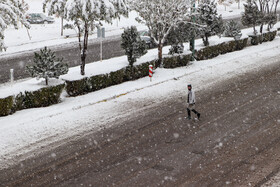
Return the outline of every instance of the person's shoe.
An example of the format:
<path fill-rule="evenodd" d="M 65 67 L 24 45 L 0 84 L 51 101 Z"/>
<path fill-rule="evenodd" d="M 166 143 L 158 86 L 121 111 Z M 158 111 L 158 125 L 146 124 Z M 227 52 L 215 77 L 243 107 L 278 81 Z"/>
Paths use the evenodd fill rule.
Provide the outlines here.
<path fill-rule="evenodd" d="M 190 120 L 191 118 L 191 116 L 189 116 L 186 118 Z"/>
<path fill-rule="evenodd" d="M 198 119 L 200 119 L 200 113 L 198 113 L 197 116 Z"/>

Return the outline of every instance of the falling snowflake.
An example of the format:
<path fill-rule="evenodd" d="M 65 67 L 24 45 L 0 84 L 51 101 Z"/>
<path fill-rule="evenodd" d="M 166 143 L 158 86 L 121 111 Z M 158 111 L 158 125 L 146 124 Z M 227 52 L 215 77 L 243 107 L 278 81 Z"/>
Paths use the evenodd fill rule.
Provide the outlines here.
<path fill-rule="evenodd" d="M 174 133 L 173 135 L 175 139 L 178 139 L 179 138 L 179 134 L 178 133 Z"/>
<path fill-rule="evenodd" d="M 54 154 L 53 152 L 51 155 L 52 158 L 55 158 L 56 156 L 55 152 Z"/>
<path fill-rule="evenodd" d="M 254 171 L 256 169 L 255 165 L 252 165 L 250 168 L 251 171 Z"/>

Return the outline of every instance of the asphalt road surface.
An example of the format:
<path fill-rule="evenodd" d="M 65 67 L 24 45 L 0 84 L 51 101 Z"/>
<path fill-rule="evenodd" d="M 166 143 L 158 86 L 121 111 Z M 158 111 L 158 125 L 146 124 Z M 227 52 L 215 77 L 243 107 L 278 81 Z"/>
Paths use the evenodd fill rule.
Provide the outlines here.
<path fill-rule="evenodd" d="M 117 119 L 113 128 L 109 128 L 98 132 L 93 132 L 74 141 L 66 142 L 53 150 L 45 151 L 35 157 L 26 160 L 17 165 L 0 171 L 0 186 L 128 186 L 188 186 L 192 187 L 205 186 L 217 187 L 232 186 L 259 186 L 280 170 L 280 79 L 280 62 L 260 71 L 252 72 L 236 78 L 231 79 L 208 89 L 197 92 L 197 110 L 201 112 L 202 116 L 200 121 L 186 119 L 185 102 L 180 98 L 173 98 L 157 104 L 153 107 L 123 119 Z"/>

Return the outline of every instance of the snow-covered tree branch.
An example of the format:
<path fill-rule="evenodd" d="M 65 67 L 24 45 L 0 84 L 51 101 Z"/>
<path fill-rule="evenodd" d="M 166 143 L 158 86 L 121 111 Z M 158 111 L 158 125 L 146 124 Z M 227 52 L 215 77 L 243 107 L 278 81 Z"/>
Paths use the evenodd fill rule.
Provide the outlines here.
<path fill-rule="evenodd" d="M 16 28 L 18 28 L 17 21 L 21 22 L 25 27 L 29 28 L 29 25 L 25 18 L 24 12 L 24 8 L 20 2 L 19 1 L 11 0 L 0 0 L 0 51 L 5 50 L 6 48 L 4 44 L 4 31 L 7 27 L 8 25 L 12 25 Z"/>
<path fill-rule="evenodd" d="M 64 0 L 65 4 L 64 10 L 64 18 L 68 21 L 70 21 L 74 24 L 70 25 L 68 23 L 67 27 L 77 28 L 78 32 L 78 37 L 81 54 L 81 75 L 85 75 L 85 62 L 87 54 L 89 32 L 94 30 L 97 27 L 102 26 L 102 20 L 108 23 L 112 23 L 113 18 L 117 18 L 121 15 L 128 15 L 128 9 L 127 5 L 126 0 Z M 56 12 L 52 12 L 52 7 L 56 6 L 61 7 L 59 6 L 60 0 L 49 0 L 51 1 L 45 0 L 49 3 L 55 3 L 49 7 L 49 13 L 53 14 Z M 83 39 L 80 38 L 83 37 Z"/>
<path fill-rule="evenodd" d="M 204 45 L 206 46 L 210 45 L 209 44 L 208 38 L 213 35 L 216 35 L 221 36 L 224 30 L 223 29 L 223 23 L 222 16 L 217 14 L 217 7 L 216 3 L 212 0 L 202 0 L 198 6 L 197 11 L 199 15 L 198 18 L 199 23 L 207 26 L 205 27 L 201 27 L 200 34 L 203 40 Z"/>
<path fill-rule="evenodd" d="M 258 7 L 259 10 L 261 14 L 260 23 L 261 24 L 260 29 L 260 33 L 264 32 L 263 31 L 263 25 L 266 24 L 268 25 L 267 30 L 270 30 L 275 23 L 276 25 L 277 19 L 277 8 L 280 0 L 254 0 L 254 3 L 256 7 Z"/>
<path fill-rule="evenodd" d="M 158 54 L 159 62 L 162 66 L 162 49 L 166 39 L 171 29 L 175 27 L 180 23 L 186 20 L 191 20 L 187 18 L 191 17 L 190 16 L 191 0 L 143 0 L 139 1 L 133 1 L 130 3 L 132 9 L 138 12 L 139 16 L 136 20 L 141 23 L 144 23 L 148 28 L 150 32 L 151 37 L 155 42 L 158 46 Z"/>
<path fill-rule="evenodd" d="M 60 17 L 61 19 L 61 36 L 63 36 L 63 26 L 64 14 L 64 10 L 66 2 L 65 0 L 44 0 L 43 3 L 43 10 L 45 13 L 47 9 L 49 15 L 54 15 L 54 14 Z"/>

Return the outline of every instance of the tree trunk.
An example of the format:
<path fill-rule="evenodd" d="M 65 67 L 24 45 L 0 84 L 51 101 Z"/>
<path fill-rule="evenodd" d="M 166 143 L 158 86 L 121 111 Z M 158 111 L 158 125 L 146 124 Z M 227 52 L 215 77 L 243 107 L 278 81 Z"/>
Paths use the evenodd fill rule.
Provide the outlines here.
<path fill-rule="evenodd" d="M 161 42 L 161 40 L 158 45 L 158 58 L 160 66 L 161 67 L 163 67 L 162 56 L 162 50 L 163 46 Z"/>
<path fill-rule="evenodd" d="M 83 48 L 81 52 L 81 75 L 85 75 L 85 66 L 87 53 L 88 41 L 88 26 L 89 25 L 85 24 L 85 30 L 84 37 Z"/>
<path fill-rule="evenodd" d="M 207 46 L 209 46 L 209 42 L 208 37 L 206 34 L 204 37 L 202 37 L 204 45 Z"/>
<path fill-rule="evenodd" d="M 263 24 L 261 24 L 260 28 L 260 32 L 262 35 L 263 29 Z"/>
<path fill-rule="evenodd" d="M 85 75 L 85 65 L 86 55 L 84 49 L 81 55 L 81 67 L 80 65 L 81 71 L 81 75 Z"/>
<path fill-rule="evenodd" d="M 254 36 L 255 34 L 256 36 L 257 32 L 254 24 L 253 28 L 254 32 Z"/>
<path fill-rule="evenodd" d="M 259 39 L 260 37 L 259 42 L 261 45 L 263 41 L 263 33 L 262 35 L 263 31 L 263 24 L 261 24 L 260 29 L 260 36 Z"/>
<path fill-rule="evenodd" d="M 61 36 L 63 36 L 63 20 L 64 20 L 62 16 L 61 18 Z"/>
<path fill-rule="evenodd" d="M 46 85 L 48 85 L 48 77 L 45 78 Z"/>

